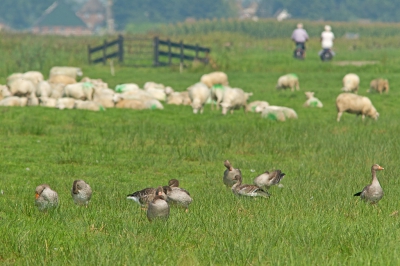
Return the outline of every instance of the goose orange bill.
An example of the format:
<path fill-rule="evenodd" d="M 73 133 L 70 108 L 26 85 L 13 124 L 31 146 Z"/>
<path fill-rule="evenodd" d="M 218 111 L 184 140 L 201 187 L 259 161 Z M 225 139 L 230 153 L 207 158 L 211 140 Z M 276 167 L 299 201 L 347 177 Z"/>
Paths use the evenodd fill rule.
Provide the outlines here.
<path fill-rule="evenodd" d="M 384 168 L 380 166 L 379 167 L 378 169 L 380 170 L 384 170 Z"/>
<path fill-rule="evenodd" d="M 37 193 L 35 193 L 35 198 L 38 199 L 40 195 Z"/>

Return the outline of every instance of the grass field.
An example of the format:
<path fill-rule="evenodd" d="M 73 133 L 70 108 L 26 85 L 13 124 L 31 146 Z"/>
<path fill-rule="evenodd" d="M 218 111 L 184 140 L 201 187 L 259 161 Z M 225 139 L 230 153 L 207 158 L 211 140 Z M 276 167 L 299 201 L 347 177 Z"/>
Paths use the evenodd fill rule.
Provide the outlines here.
<path fill-rule="evenodd" d="M 203 115 L 193 115 L 190 106 L 165 106 L 165 110 L 141 111 L 109 109 L 98 113 L 75 110 L 55 110 L 38 107 L 14 108 L 0 107 L 1 126 L 0 131 L 0 191 L 0 265 L 79 265 L 353 265 L 399 265 L 400 219 L 395 212 L 400 210 L 398 174 L 400 150 L 397 134 L 400 130 L 399 87 L 399 55 L 396 38 L 379 39 L 337 40 L 337 56 L 333 62 L 323 64 L 316 56 L 319 46 L 317 38 L 309 44 L 308 58 L 304 61 L 294 61 L 291 56 L 292 44 L 281 39 L 255 40 L 232 34 L 222 35 L 214 42 L 216 35 L 199 36 L 199 43 L 208 42 L 213 44 L 213 55 L 219 68 L 227 72 L 231 85 L 255 93 L 251 100 L 267 100 L 270 104 L 289 106 L 297 111 L 299 119 L 282 123 L 263 119 L 258 115 L 241 111 L 225 116 L 207 106 Z M 115 76 L 110 75 L 108 67 L 83 65 L 84 75 L 105 80 L 112 87 L 120 83 L 135 82 L 141 85 L 150 80 L 163 83 L 181 91 L 197 81 L 202 74 L 211 71 L 211 67 L 187 68 L 181 73 L 175 67 L 162 69 L 117 67 Z M 126 195 L 143 188 L 166 184 L 171 178 L 178 178 L 194 199 L 188 214 L 172 207 L 168 222 L 149 223 L 139 205 L 125 199 Z M 287 174 L 282 182 L 283 188 L 272 187 L 270 199 L 237 198 L 222 183 L 225 158 L 242 171 L 244 183 L 252 183 L 253 178 L 266 170 L 280 169 Z M 344 113 L 341 123 L 336 122 L 335 98 L 340 92 L 342 76 L 351 71 L 361 76 L 360 94 L 369 96 L 381 115 L 377 122 Z M 370 167 L 376 162 L 386 169 L 377 174 L 386 195 L 375 208 L 352 196 L 371 181 Z M 47 213 L 40 213 L 34 205 L 34 189 L 40 183 L 48 183 L 60 196 L 60 207 Z M 95 191 L 89 208 L 75 207 L 69 192 L 75 179 L 85 179 Z M 299 74 L 301 92 L 275 91 L 277 77 L 290 72 Z M 388 95 L 366 94 L 370 80 L 378 77 L 388 78 L 392 89 Z M 325 107 L 317 110 L 302 107 L 305 100 L 304 91 L 314 91 Z M 335 62 L 346 60 L 362 61 L 377 60 L 379 64 L 359 66 L 337 66 Z M 226 49 L 222 44 L 233 40 L 234 46 Z M 17 66 L 11 64 L 11 56 L 9 69 L 18 70 Z M 1 75 L 0 83 L 4 84 L 6 75 Z M 195 40 L 195 36 L 186 36 L 190 40 Z"/>

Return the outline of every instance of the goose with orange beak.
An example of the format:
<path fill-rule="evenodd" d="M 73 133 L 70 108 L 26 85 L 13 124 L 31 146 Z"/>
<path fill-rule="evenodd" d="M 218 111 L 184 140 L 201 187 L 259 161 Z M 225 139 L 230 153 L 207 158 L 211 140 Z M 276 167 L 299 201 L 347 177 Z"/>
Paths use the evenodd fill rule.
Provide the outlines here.
<path fill-rule="evenodd" d="M 379 202 L 382 198 L 384 194 L 383 190 L 378 180 L 376 175 L 376 171 L 383 170 L 385 169 L 378 164 L 374 164 L 371 168 L 372 180 L 371 184 L 366 186 L 362 191 L 355 194 L 353 195 L 356 196 L 360 196 L 360 197 L 363 201 L 368 202 L 372 204 L 375 204 Z"/>
<path fill-rule="evenodd" d="M 35 204 L 38 208 L 41 212 L 42 211 L 59 206 L 58 205 L 58 193 L 53 190 L 52 190 L 48 184 L 42 184 L 38 186 L 37 185 L 35 192 Z"/>

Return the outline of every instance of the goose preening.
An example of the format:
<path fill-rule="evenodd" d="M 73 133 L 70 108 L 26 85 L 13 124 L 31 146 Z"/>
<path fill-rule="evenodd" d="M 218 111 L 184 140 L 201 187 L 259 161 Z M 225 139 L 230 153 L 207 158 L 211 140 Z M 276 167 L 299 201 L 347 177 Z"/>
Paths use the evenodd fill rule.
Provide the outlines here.
<path fill-rule="evenodd" d="M 168 183 L 168 187 L 164 187 L 164 191 L 167 196 L 167 199 L 168 203 L 176 204 L 177 205 L 185 208 L 185 211 L 188 212 L 188 209 L 189 205 L 192 201 L 192 199 L 189 192 L 184 189 L 179 187 L 179 181 L 176 179 L 171 179 Z"/>
<path fill-rule="evenodd" d="M 92 195 L 92 190 L 89 184 L 82 180 L 75 180 L 72 187 L 71 191 L 71 195 L 73 199 L 75 204 L 79 205 L 83 205 L 87 207 Z"/>
<path fill-rule="evenodd" d="M 285 173 L 282 173 L 281 170 L 276 170 L 272 172 L 270 172 L 266 171 L 266 172 L 256 177 L 253 182 L 255 183 L 253 184 L 261 188 L 265 191 L 268 191 L 269 188 L 274 185 L 278 184 L 285 175 Z"/>
<path fill-rule="evenodd" d="M 242 175 L 240 170 L 238 169 L 233 168 L 232 164 L 227 160 L 224 161 L 224 165 L 227 169 L 224 172 L 223 180 L 224 184 L 228 187 L 231 187 L 238 181 L 234 179 L 236 175 Z"/>
<path fill-rule="evenodd" d="M 160 219 L 167 220 L 169 217 L 170 208 L 166 200 L 166 196 L 164 193 L 164 188 L 160 186 L 156 189 L 155 195 L 153 199 L 148 205 L 147 213 L 147 217 L 150 222 L 154 220 L 155 219 Z"/>
<path fill-rule="evenodd" d="M 236 175 L 233 179 L 237 181 L 232 187 L 232 192 L 237 195 L 249 196 L 254 197 L 269 197 L 269 193 L 265 191 L 259 187 L 254 185 L 242 184 L 242 176 L 240 175 Z"/>
<path fill-rule="evenodd" d="M 41 211 L 58 206 L 58 196 L 57 192 L 53 191 L 48 184 L 42 184 L 38 186 L 37 185 L 35 192 L 35 204 L 38 208 Z"/>
<path fill-rule="evenodd" d="M 156 193 L 156 189 L 154 188 L 146 188 L 139 191 L 137 191 L 131 194 L 127 195 L 127 199 L 133 200 L 145 208 L 154 198 Z"/>
<path fill-rule="evenodd" d="M 376 175 L 376 171 L 383 170 L 385 169 L 377 164 L 374 164 L 371 168 L 372 180 L 371 184 L 366 186 L 362 191 L 355 194 L 353 195 L 356 196 L 360 196 L 361 199 L 372 204 L 378 203 L 381 198 L 383 197 L 384 193 L 382 187 L 381 187 Z"/>

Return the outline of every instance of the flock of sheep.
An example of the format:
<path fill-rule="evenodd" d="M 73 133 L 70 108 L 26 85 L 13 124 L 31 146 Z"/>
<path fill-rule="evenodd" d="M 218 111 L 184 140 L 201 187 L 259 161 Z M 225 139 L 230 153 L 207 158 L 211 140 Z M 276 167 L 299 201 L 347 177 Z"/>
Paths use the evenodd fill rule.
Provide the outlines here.
<path fill-rule="evenodd" d="M 77 78 L 83 74 L 80 68 L 74 67 L 58 67 L 51 68 L 48 80 L 44 80 L 43 74 L 37 71 L 29 71 L 25 73 L 15 73 L 7 77 L 7 85 L 0 85 L 0 106 L 41 106 L 62 109 L 83 109 L 95 111 L 100 111 L 109 108 L 152 109 L 164 109 L 162 102 L 178 105 L 191 105 L 194 113 L 203 113 L 205 104 L 211 103 L 211 108 L 222 108 L 222 114 L 232 113 L 236 109 L 244 108 L 245 112 L 252 112 L 261 113 L 262 117 L 280 121 L 288 119 L 294 119 L 298 117 L 296 111 L 289 107 L 269 105 L 267 101 L 255 101 L 248 103 L 249 98 L 252 94 L 241 89 L 230 87 L 227 74 L 223 72 L 213 72 L 202 75 L 199 82 L 188 87 L 186 91 L 176 92 L 170 87 L 153 82 L 146 82 L 142 89 L 135 83 L 120 84 L 113 90 L 108 88 L 108 84 L 100 79 L 92 79 L 85 77 L 78 82 Z M 366 115 L 377 120 L 379 115 L 369 99 L 352 93 L 358 93 L 360 78 L 355 74 L 350 73 L 343 78 L 343 93 L 336 98 L 336 105 L 338 113 L 336 121 L 340 121 L 343 112 L 362 114 L 363 120 Z M 277 82 L 276 89 L 283 89 L 300 90 L 299 79 L 296 74 L 288 74 L 280 77 Z M 370 91 L 375 90 L 380 93 L 389 91 L 389 84 L 387 79 L 376 79 L 370 82 Z M 323 107 L 322 101 L 314 97 L 314 92 L 305 92 L 306 98 L 305 107 Z"/>

